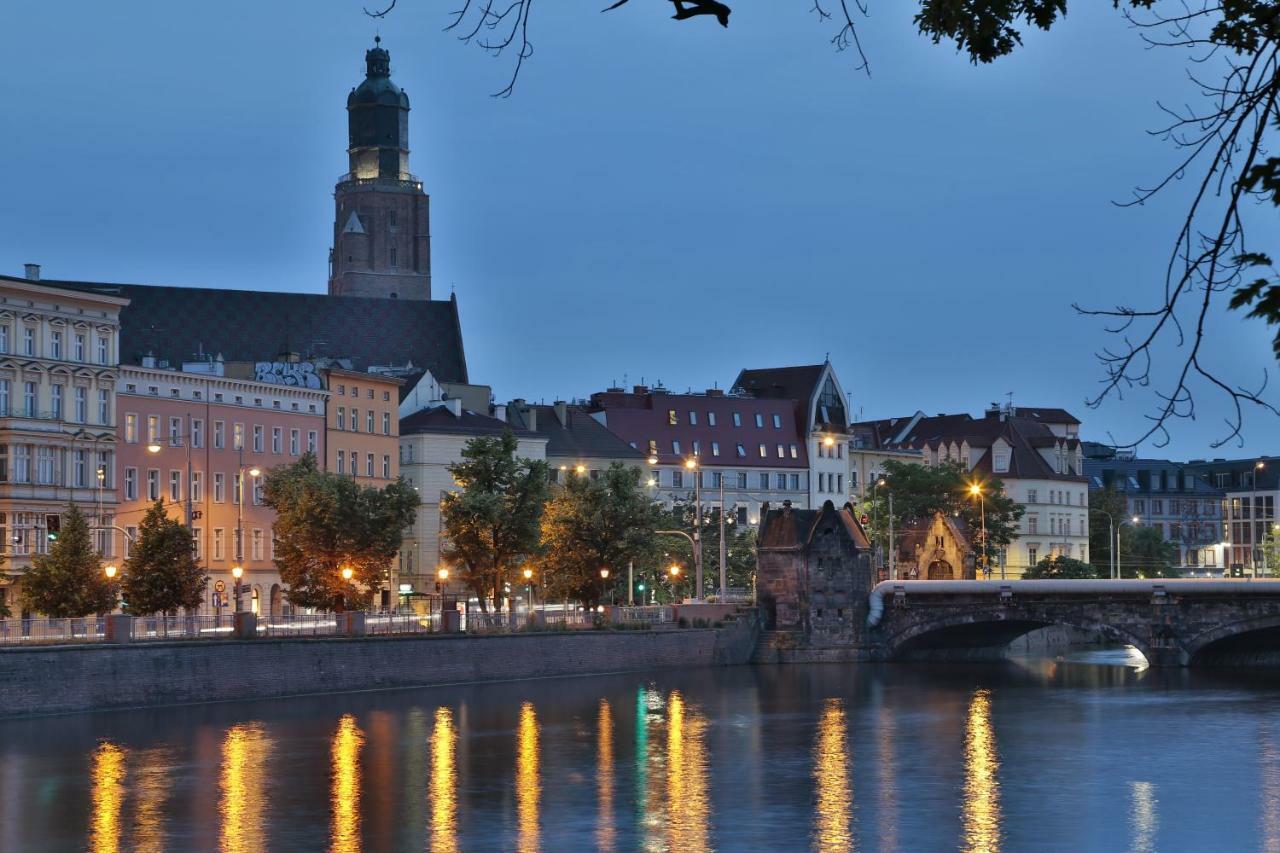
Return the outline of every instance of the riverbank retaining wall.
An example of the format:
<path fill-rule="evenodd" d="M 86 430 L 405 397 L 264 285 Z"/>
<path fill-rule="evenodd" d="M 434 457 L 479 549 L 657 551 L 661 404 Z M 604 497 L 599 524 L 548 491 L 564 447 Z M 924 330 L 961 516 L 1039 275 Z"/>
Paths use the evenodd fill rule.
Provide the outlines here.
<path fill-rule="evenodd" d="M 716 630 L 550 632 L 479 637 L 426 636 L 202 641 L 8 649 L 0 651 L 0 716 L 23 716 L 161 705 L 271 698 L 323 693 L 418 687 L 457 683 L 598 674 L 659 668 L 746 664 L 755 643 L 754 620 L 743 619 Z"/>

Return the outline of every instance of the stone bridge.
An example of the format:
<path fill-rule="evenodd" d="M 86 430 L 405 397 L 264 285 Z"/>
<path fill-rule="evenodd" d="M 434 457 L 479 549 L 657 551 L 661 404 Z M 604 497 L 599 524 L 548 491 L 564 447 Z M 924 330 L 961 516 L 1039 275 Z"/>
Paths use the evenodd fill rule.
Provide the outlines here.
<path fill-rule="evenodd" d="M 1198 580 L 1073 580 L 1021 581 L 887 581 L 876 585 L 869 596 L 866 638 L 873 658 L 888 660 L 988 657 L 998 655 L 1013 639 L 1044 626 L 1063 625 L 1101 634 L 1137 648 L 1153 666 L 1248 665 L 1280 664 L 1280 580 L 1236 581 Z"/>

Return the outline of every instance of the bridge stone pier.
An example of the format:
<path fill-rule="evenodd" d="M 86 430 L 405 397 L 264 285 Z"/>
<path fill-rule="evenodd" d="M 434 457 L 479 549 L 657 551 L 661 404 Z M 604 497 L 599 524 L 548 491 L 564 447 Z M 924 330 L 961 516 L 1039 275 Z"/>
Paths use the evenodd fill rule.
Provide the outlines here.
<path fill-rule="evenodd" d="M 1001 656 L 1009 642 L 1033 630 L 1057 624 L 1095 632 L 1137 648 L 1152 666 L 1217 666 L 1280 665 L 1280 580 L 1169 580 L 933 581 L 886 581 L 875 586 L 869 595 L 867 621 L 871 658 L 880 660 L 969 659 Z"/>

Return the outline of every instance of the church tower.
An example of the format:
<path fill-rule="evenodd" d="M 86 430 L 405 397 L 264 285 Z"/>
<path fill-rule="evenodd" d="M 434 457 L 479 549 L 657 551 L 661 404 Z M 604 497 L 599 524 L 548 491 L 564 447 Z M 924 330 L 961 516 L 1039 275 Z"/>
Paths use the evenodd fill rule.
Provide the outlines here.
<path fill-rule="evenodd" d="M 409 101 L 407 95 L 391 81 L 389 52 L 380 47 L 380 38 L 375 38 L 375 47 L 366 53 L 366 79 L 348 96 L 349 132 L 349 172 L 340 179 L 335 189 L 334 243 L 330 253 L 329 295 L 430 300 L 429 199 L 419 179 L 408 171 L 408 127 Z"/>

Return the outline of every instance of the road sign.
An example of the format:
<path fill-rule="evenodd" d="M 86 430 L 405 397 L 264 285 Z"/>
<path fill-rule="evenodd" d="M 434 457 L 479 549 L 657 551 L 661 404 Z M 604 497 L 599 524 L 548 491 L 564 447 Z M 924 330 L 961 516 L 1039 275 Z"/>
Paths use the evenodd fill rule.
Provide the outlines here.
<path fill-rule="evenodd" d="M 222 594 L 225 590 L 225 582 L 220 579 L 215 582 L 214 587 L 215 593 Z"/>

